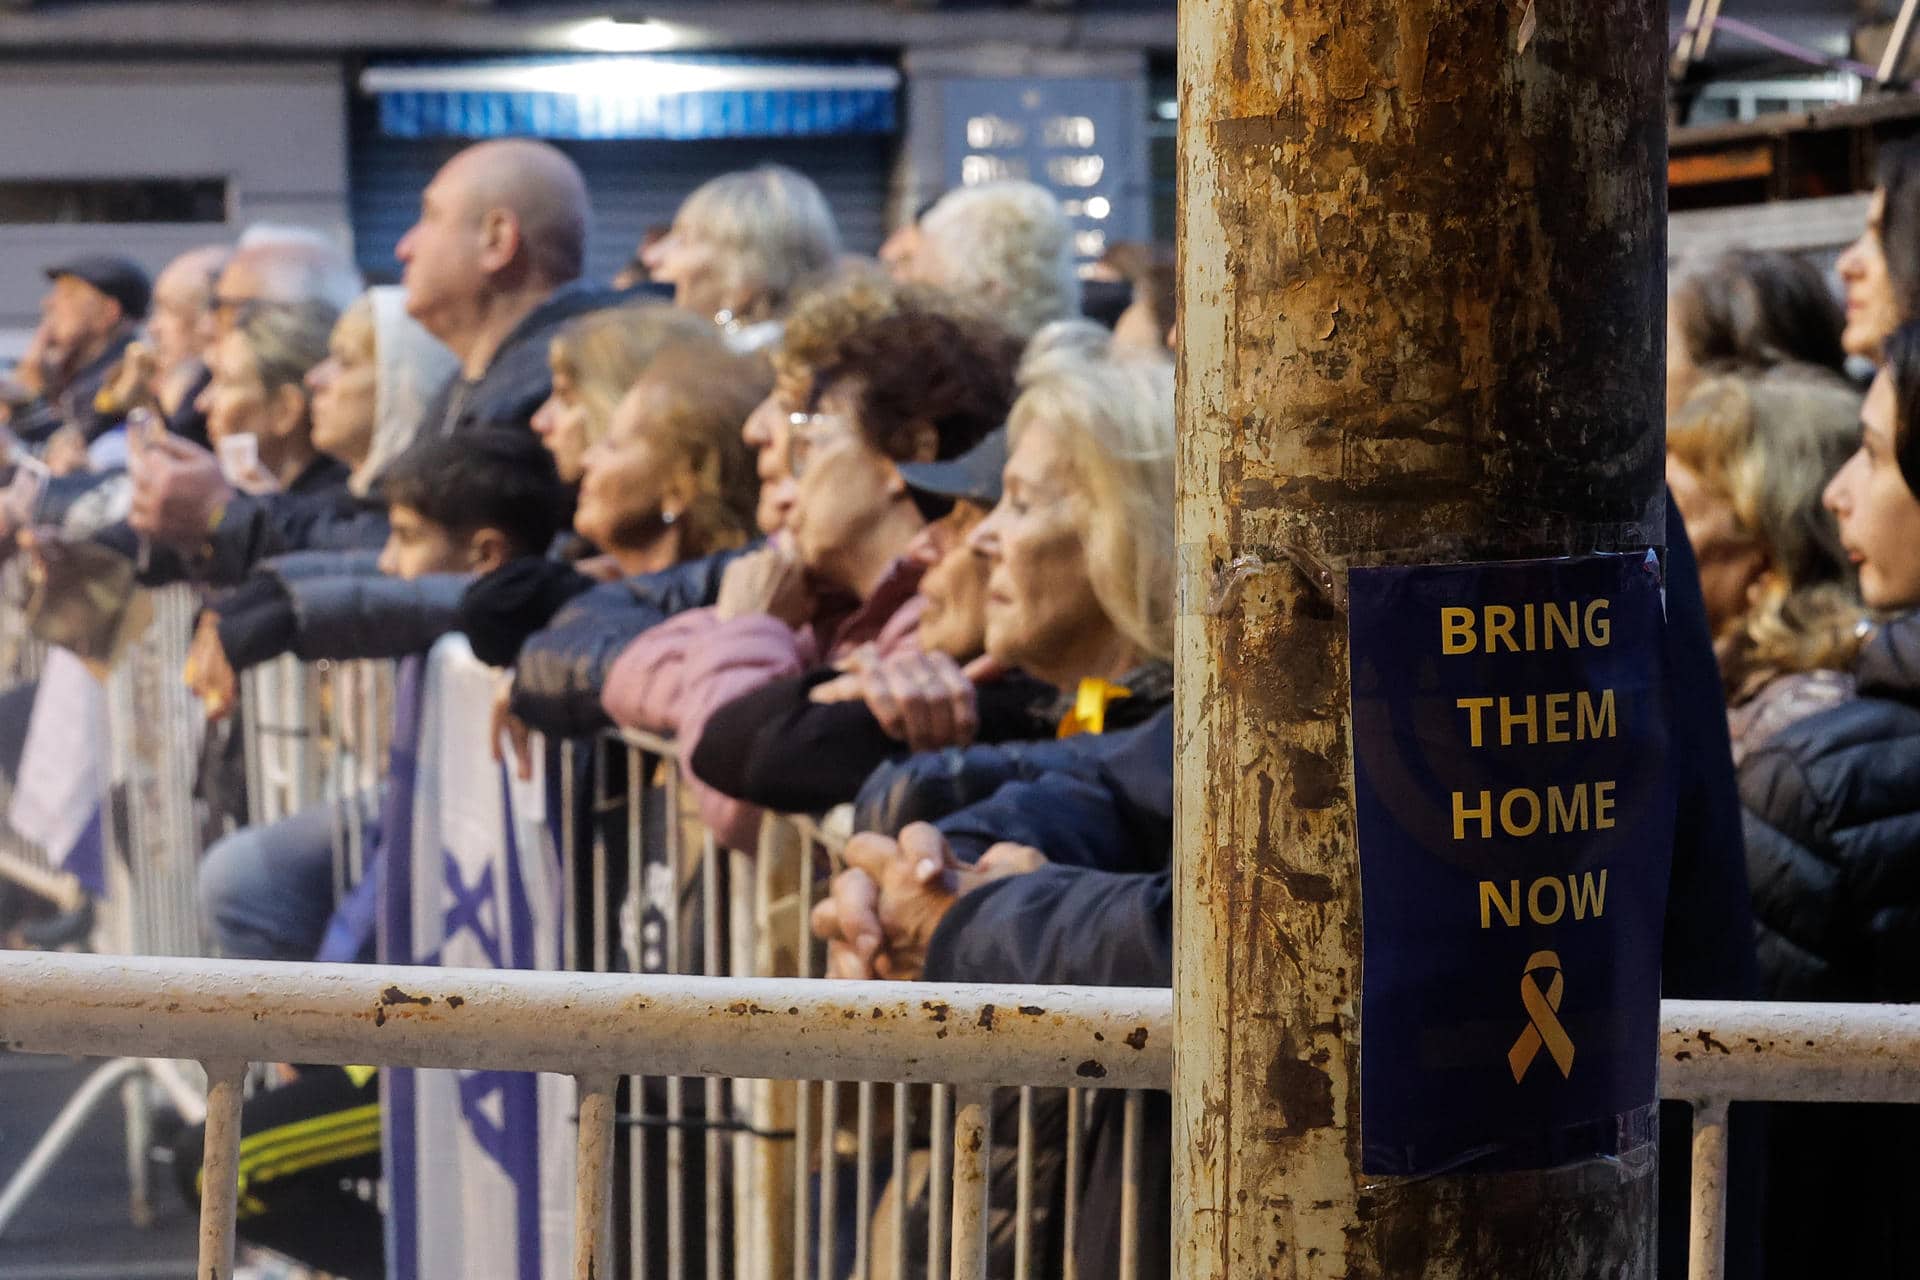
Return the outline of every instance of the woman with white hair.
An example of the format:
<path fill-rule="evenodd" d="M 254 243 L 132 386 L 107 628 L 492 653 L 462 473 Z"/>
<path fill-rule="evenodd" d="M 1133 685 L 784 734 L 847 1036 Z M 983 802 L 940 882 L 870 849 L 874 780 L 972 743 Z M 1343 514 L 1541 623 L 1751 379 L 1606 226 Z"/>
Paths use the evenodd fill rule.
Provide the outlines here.
<path fill-rule="evenodd" d="M 682 204 L 667 235 L 642 250 L 642 260 L 656 282 L 673 285 L 675 305 L 710 318 L 727 333 L 729 345 L 739 352 L 759 350 L 779 339 L 781 317 L 802 284 L 831 270 L 840 254 L 840 236 L 830 208 L 817 186 L 800 172 L 771 164 L 714 178 L 694 191 Z"/>
<path fill-rule="evenodd" d="M 1114 348 L 1083 321 L 1043 329 L 1020 372 L 1020 394 L 1010 413 L 1000 501 L 968 538 L 986 568 L 984 650 L 996 668 L 1022 672 L 1058 690 L 1053 733 L 1063 738 L 1137 724 L 1171 702 L 1174 562 L 1174 427 L 1172 370 L 1165 360 Z M 967 753 L 964 768 L 936 753 L 878 769 L 861 791 L 860 827 L 891 832 L 983 798 L 1005 777 L 987 754 Z"/>
<path fill-rule="evenodd" d="M 922 218 L 911 270 L 920 282 L 940 287 L 988 313 L 1019 336 L 1030 336 L 1047 324 L 1078 313 L 1080 290 L 1074 258 L 1071 226 L 1055 196 L 1033 182 L 1005 181 L 958 189 L 945 196 Z"/>

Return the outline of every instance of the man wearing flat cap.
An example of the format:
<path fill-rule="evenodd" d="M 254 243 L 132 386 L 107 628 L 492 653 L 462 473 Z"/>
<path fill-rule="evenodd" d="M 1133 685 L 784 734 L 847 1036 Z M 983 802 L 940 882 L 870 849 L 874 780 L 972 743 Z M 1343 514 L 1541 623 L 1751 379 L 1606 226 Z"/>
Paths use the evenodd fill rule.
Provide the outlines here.
<path fill-rule="evenodd" d="M 44 272 L 52 284 L 42 301 L 40 342 L 43 391 L 39 398 L 15 411 L 7 425 L 28 444 L 41 444 L 63 427 L 71 426 L 89 441 L 115 424 L 100 420 L 93 411 L 94 397 L 147 316 L 152 284 L 140 265 L 122 257 L 94 254 L 52 265 Z"/>

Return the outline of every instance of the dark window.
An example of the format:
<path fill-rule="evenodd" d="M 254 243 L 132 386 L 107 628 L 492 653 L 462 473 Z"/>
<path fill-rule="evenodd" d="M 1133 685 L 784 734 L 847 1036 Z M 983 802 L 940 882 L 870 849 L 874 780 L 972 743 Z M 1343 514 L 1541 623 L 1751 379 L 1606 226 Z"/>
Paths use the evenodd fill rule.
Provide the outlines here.
<path fill-rule="evenodd" d="M 227 181 L 222 178 L 202 179 L 52 179 L 0 180 L 0 224 L 139 223 L 224 223 L 227 219 Z"/>

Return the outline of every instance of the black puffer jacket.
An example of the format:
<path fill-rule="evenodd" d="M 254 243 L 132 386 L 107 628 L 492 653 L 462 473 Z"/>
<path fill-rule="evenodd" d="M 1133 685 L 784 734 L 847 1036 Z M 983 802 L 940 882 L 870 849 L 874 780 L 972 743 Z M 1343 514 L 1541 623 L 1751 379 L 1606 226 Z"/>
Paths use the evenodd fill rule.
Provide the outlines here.
<path fill-rule="evenodd" d="M 1748 755 L 1739 774 L 1764 999 L 1909 1002 L 1920 998 L 1920 613 L 1888 623 L 1867 643 L 1856 664 L 1857 697 L 1786 728 Z"/>
<path fill-rule="evenodd" d="M 1764 999 L 1833 1001 L 1912 1001 L 1920 997 L 1920 613 L 1887 623 L 1865 647 L 1856 664 L 1857 697 L 1786 727 L 1745 757 L 1739 773 Z M 1815 1275 L 1894 1277 L 1920 1275 L 1920 1240 L 1909 1222 L 1920 1198 L 1920 1168 L 1911 1154 L 1920 1143 L 1920 1118 L 1908 1107 L 1800 1104 L 1770 1108 L 1764 1246 L 1769 1279 Z"/>
<path fill-rule="evenodd" d="M 555 615 L 550 626 L 530 637 L 519 651 L 510 704 L 512 712 L 534 728 L 555 738 L 583 736 L 605 729 L 611 725 L 601 705 L 601 692 L 609 668 L 635 636 L 680 612 L 709 605 L 716 599 L 723 571 L 741 551 L 725 551 L 664 570 L 596 587 L 574 598 Z"/>

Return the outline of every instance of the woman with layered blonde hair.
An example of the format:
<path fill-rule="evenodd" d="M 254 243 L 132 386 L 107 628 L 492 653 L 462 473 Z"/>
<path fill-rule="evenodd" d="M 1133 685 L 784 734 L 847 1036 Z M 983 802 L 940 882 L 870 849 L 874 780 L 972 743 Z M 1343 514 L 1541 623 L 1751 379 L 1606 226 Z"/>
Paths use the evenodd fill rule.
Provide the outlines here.
<path fill-rule="evenodd" d="M 711 337 L 712 328 L 685 312 L 663 303 L 651 303 L 587 313 L 560 331 L 550 344 L 551 393 L 532 419 L 532 427 L 553 455 L 562 480 L 576 484 L 581 478 L 586 452 L 606 437 L 616 407 L 661 349 L 678 342 L 695 342 Z"/>
<path fill-rule="evenodd" d="M 1784 725 L 1845 696 L 1863 614 L 1834 517 L 1821 505 L 1822 490 L 1857 444 L 1860 397 L 1844 385 L 1800 377 L 1732 377 L 1709 379 L 1688 397 L 1668 427 L 1668 482 L 1698 559 L 1702 592 L 1722 671 L 1737 760 Z"/>

